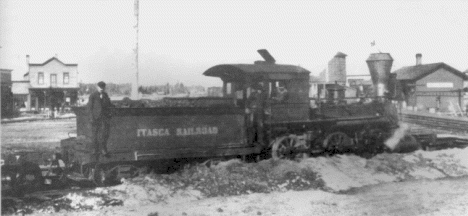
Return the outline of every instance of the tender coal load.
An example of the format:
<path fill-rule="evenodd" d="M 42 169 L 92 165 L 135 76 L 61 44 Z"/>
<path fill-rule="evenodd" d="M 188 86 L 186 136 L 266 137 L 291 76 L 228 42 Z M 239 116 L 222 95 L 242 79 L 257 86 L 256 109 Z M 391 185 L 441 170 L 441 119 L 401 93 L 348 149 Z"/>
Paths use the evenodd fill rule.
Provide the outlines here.
<path fill-rule="evenodd" d="M 114 105 L 118 108 L 144 108 L 167 107 L 227 107 L 232 106 L 232 100 L 227 98 L 215 97 L 198 97 L 194 98 L 180 97 L 181 98 L 175 97 L 167 97 L 160 100 L 132 100 L 127 97 L 120 101 L 113 101 Z"/>

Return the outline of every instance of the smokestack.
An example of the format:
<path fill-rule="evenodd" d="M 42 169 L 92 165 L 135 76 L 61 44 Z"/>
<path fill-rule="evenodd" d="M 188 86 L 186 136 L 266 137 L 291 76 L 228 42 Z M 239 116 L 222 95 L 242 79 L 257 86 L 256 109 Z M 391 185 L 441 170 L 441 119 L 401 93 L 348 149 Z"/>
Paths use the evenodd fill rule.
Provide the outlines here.
<path fill-rule="evenodd" d="M 422 54 L 421 53 L 417 53 L 416 56 L 416 65 L 421 65 L 422 63 Z"/>
<path fill-rule="evenodd" d="M 370 72 L 374 87 L 374 96 L 384 96 L 384 93 L 388 91 L 388 85 L 393 59 L 389 53 L 371 53 L 369 57 L 366 61 Z"/>

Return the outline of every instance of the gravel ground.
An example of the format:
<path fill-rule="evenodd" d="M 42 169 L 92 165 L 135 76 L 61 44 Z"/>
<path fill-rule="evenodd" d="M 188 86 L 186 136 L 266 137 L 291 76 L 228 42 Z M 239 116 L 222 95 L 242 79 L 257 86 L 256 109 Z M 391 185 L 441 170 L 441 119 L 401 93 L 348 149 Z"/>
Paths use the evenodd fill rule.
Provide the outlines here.
<path fill-rule="evenodd" d="M 2 151 L 7 148 L 22 149 L 43 149 L 49 150 L 54 149 L 60 146 L 60 140 L 68 138 L 68 134 L 72 133 L 76 134 L 76 119 L 57 119 L 55 120 L 47 120 L 24 122 L 20 122 L 1 124 L 1 145 Z"/>

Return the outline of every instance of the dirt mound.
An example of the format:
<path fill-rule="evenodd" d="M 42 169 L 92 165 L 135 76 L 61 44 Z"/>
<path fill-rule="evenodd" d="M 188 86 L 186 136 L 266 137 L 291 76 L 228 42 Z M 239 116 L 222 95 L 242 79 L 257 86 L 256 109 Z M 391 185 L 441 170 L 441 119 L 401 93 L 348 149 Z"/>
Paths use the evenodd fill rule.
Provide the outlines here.
<path fill-rule="evenodd" d="M 257 163 L 247 163 L 237 160 L 226 161 L 210 167 L 201 164 L 196 166 L 188 167 L 177 173 L 169 175 L 148 175 L 125 181 L 122 185 L 105 189 L 113 198 L 125 200 L 124 205 L 147 203 L 172 202 L 189 199 L 193 200 L 210 197 L 257 193 L 267 193 L 277 191 L 319 189 L 332 192 L 343 192 L 352 188 L 388 182 L 394 182 L 418 179 L 436 179 L 440 178 L 464 176 L 468 175 L 468 153 L 468 149 L 453 149 L 430 152 L 419 151 L 408 154 L 382 154 L 369 159 L 362 158 L 354 155 L 337 155 L 330 157 L 307 158 L 300 161 L 278 160 L 268 160 Z"/>
<path fill-rule="evenodd" d="M 466 149 L 453 149 L 430 152 L 419 151 L 407 154 L 382 154 L 369 159 L 362 158 L 354 155 L 337 155 L 330 157 L 307 158 L 300 161 L 278 160 L 267 160 L 256 163 L 246 163 L 239 160 L 231 160 L 208 166 L 204 164 L 193 165 L 185 168 L 174 174 L 166 175 L 150 174 L 123 181 L 121 185 L 105 188 L 99 188 L 83 193 L 70 194 L 60 199 L 60 203 L 67 203 L 73 211 L 88 210 L 95 210 L 111 205 L 138 206 L 183 203 L 213 197 L 221 197 L 257 193 L 272 193 L 288 191 L 321 190 L 336 193 L 345 192 L 353 188 L 388 182 L 397 182 L 418 179 L 434 179 L 451 177 L 468 176 L 468 148 Z"/>
<path fill-rule="evenodd" d="M 292 161 L 269 160 L 256 163 L 245 163 L 239 160 L 231 160 L 208 167 L 203 164 L 188 167 L 177 173 L 169 175 L 160 175 L 152 174 L 128 180 L 118 186 L 102 190 L 102 193 L 110 194 L 113 198 L 125 200 L 125 205 L 139 205 L 142 203 L 146 203 L 175 202 L 188 199 L 195 200 L 208 197 L 225 196 L 256 193 L 266 193 L 274 191 L 297 190 L 317 189 L 323 187 L 323 182 L 317 178 L 317 174 L 311 170 L 301 168 L 300 163 Z"/>

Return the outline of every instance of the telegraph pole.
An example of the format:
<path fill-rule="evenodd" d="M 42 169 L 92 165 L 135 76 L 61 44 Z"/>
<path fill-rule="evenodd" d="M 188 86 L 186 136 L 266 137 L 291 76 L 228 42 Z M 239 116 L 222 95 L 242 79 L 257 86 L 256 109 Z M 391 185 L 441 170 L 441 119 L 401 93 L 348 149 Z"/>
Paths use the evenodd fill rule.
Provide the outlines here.
<path fill-rule="evenodd" d="M 132 83 L 132 89 L 131 96 L 132 100 L 137 100 L 139 99 L 138 88 L 139 74 L 138 47 L 138 38 L 139 32 L 138 28 L 139 16 L 139 0 L 135 0 L 134 3 L 134 9 L 135 21 L 136 23 L 134 27 L 136 31 L 136 46 L 134 50 L 135 54 L 135 70 L 136 68 L 135 74 L 135 78 Z"/>

